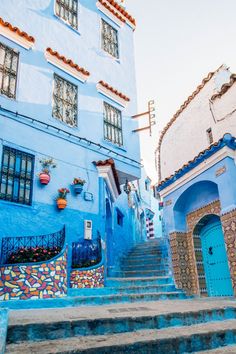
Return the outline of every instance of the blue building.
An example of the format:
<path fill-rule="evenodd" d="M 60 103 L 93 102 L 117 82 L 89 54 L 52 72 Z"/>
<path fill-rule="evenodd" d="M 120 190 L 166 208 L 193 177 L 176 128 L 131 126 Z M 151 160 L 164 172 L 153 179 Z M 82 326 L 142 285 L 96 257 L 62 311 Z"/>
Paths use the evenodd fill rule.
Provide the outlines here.
<path fill-rule="evenodd" d="M 162 133 L 158 149 L 159 155 L 159 174 L 161 181 L 157 187 L 157 191 L 163 200 L 163 233 L 170 243 L 173 272 L 177 286 L 190 294 L 197 294 L 203 296 L 234 296 L 236 289 L 235 271 L 236 249 L 236 191 L 235 187 L 236 169 L 235 164 L 236 134 L 235 116 L 231 109 L 235 104 L 235 80 L 226 67 L 222 66 L 207 76 L 193 93 L 184 103 L 174 116 Z"/>
<path fill-rule="evenodd" d="M 103 258 L 100 264 L 100 280 L 94 286 L 103 286 L 108 268 L 113 265 L 120 256 L 139 240 L 133 221 L 134 215 L 128 205 L 127 193 L 123 193 L 123 185 L 128 186 L 129 182 L 140 178 L 140 158 L 138 134 L 133 133 L 137 123 L 130 118 L 136 111 L 136 95 L 133 38 L 135 27 L 135 21 L 121 5 L 111 0 L 90 1 L 84 0 L 47 0 L 28 2 L 13 1 L 1 1 L 0 38 L 0 140 L 1 169 L 0 192 L 0 241 L 2 241 L 1 262 L 5 264 L 10 251 L 17 251 L 20 241 L 23 248 L 27 248 L 28 239 L 17 239 L 18 246 L 14 246 L 16 237 L 47 235 L 43 239 L 50 243 L 53 237 L 58 248 L 62 247 L 65 227 L 65 242 L 68 246 L 62 257 L 63 267 L 67 268 L 63 284 L 70 287 L 70 273 L 72 266 L 72 246 L 76 248 L 85 239 L 99 240 L 100 234 Z M 11 289 L 11 279 L 8 273 L 15 272 L 14 267 L 9 270 L 1 266 L 0 299 L 11 299 L 4 282 L 8 281 L 7 289 Z M 52 297 L 61 292 L 51 289 L 42 291 L 39 297 Z M 14 298 L 23 298 L 22 289 L 16 288 Z M 46 247 L 39 239 L 34 239 L 37 247 Z M 40 293 L 34 290 L 34 295 L 29 297 L 37 298 Z M 85 276 L 76 273 L 73 279 Z M 86 287 L 91 285 L 88 280 L 84 282 Z M 75 280 L 72 285 L 77 286 Z"/>

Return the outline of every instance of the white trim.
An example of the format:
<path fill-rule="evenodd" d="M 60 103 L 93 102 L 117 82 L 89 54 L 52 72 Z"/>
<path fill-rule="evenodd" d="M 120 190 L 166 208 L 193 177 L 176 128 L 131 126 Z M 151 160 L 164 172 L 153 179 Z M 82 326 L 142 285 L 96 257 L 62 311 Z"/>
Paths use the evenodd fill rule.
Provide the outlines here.
<path fill-rule="evenodd" d="M 66 64 L 55 56 L 46 51 L 45 53 L 45 57 L 48 62 L 53 65 L 57 67 L 68 74 L 72 76 L 80 81 L 84 83 L 87 80 L 88 76 L 89 75 L 84 75 L 84 74 L 78 71 L 74 68 L 70 67 L 70 65 L 68 64 Z"/>
<path fill-rule="evenodd" d="M 10 40 L 16 43 L 22 47 L 28 50 L 33 48 L 34 44 L 34 42 L 31 42 L 24 37 L 21 37 L 17 32 L 13 32 L 8 28 L 1 25 L 0 26 L 0 35 L 1 35 Z"/>
<path fill-rule="evenodd" d="M 101 94 L 102 94 L 112 100 L 120 105 L 125 108 L 127 105 L 128 101 L 120 97 L 103 86 L 102 84 L 98 83 L 96 87 L 97 87 L 97 91 Z"/>
<path fill-rule="evenodd" d="M 206 170 L 210 168 L 223 159 L 227 157 L 229 157 L 233 159 L 236 159 L 236 152 L 229 148 L 225 146 L 220 150 L 206 160 L 201 163 L 176 181 L 161 191 L 159 192 L 161 197 L 163 198 L 167 196 L 171 193 L 185 184 L 202 173 Z"/>
<path fill-rule="evenodd" d="M 99 10 L 109 18 L 116 24 L 120 27 L 122 27 L 125 23 L 118 19 L 120 18 L 117 17 L 113 14 L 105 7 L 99 2 L 97 2 L 96 5 Z M 110 4 L 108 5 L 111 7 L 113 7 Z M 119 15 L 122 17 L 124 17 L 121 14 Z M 117 12 L 118 12 L 116 8 L 115 10 Z"/>
<path fill-rule="evenodd" d="M 108 188 L 112 196 L 114 202 L 118 198 L 119 194 L 119 192 L 118 192 L 112 168 L 110 165 L 105 165 L 103 166 L 97 166 L 97 169 L 100 177 L 103 177 L 106 182 Z"/>

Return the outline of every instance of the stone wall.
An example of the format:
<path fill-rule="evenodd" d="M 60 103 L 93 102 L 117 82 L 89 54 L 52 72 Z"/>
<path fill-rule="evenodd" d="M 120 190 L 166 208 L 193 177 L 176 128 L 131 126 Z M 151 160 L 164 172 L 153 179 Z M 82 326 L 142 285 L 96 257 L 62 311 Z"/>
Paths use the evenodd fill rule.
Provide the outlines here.
<path fill-rule="evenodd" d="M 226 246 L 227 252 L 230 271 L 232 281 L 232 285 L 234 290 L 235 297 L 236 295 L 236 209 L 234 209 L 229 212 L 224 214 L 221 216 L 222 226 L 223 227 Z"/>
<path fill-rule="evenodd" d="M 93 288 L 104 287 L 104 266 L 99 266 L 98 268 L 82 270 L 80 269 L 77 270 L 75 269 L 71 271 L 70 280 L 70 284 L 71 288 Z"/>
<path fill-rule="evenodd" d="M 33 265 L 29 264 L 28 265 L 20 264 L 1 266 L 0 269 L 0 300 L 11 300 L 42 299 L 59 297 L 67 295 L 67 250 L 64 250 L 59 256 L 51 261 Z"/>

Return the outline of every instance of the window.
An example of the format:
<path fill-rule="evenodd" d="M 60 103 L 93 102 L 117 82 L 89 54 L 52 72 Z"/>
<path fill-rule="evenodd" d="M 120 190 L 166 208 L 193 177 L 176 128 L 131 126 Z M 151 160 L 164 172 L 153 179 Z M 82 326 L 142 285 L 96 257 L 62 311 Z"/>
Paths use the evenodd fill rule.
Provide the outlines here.
<path fill-rule="evenodd" d="M 76 28 L 77 30 L 78 20 L 78 0 L 56 0 L 56 15 L 62 19 L 74 28 Z"/>
<path fill-rule="evenodd" d="M 145 190 L 148 191 L 150 190 L 150 181 L 151 180 L 147 179 L 145 181 Z"/>
<path fill-rule="evenodd" d="M 117 30 L 113 28 L 113 27 L 103 20 L 102 21 L 102 49 L 107 52 L 111 55 L 116 58 L 119 58 L 118 41 L 118 34 Z"/>
<path fill-rule="evenodd" d="M 123 145 L 122 128 L 122 119 L 121 112 L 117 109 L 109 104 L 105 102 L 104 103 L 104 138 L 107 140 L 111 141 L 111 142 L 120 146 Z"/>
<path fill-rule="evenodd" d="M 30 205 L 32 198 L 33 179 L 34 161 L 34 156 L 30 154 L 23 152 L 17 150 L 12 148 L 7 147 L 3 147 L 2 164 L 0 183 L 0 199 L 18 203 Z"/>
<path fill-rule="evenodd" d="M 15 98 L 16 96 L 16 90 L 17 74 L 19 57 L 19 53 L 5 45 L 1 43 L 0 44 L 0 93 L 7 96 L 11 98 Z"/>
<path fill-rule="evenodd" d="M 207 133 L 208 141 L 211 145 L 213 142 L 213 138 L 212 129 L 210 128 L 206 131 Z"/>
<path fill-rule="evenodd" d="M 70 126 L 77 126 L 77 86 L 71 83 L 55 74 L 54 77 L 54 81 L 53 104 L 53 117 L 54 117 Z"/>

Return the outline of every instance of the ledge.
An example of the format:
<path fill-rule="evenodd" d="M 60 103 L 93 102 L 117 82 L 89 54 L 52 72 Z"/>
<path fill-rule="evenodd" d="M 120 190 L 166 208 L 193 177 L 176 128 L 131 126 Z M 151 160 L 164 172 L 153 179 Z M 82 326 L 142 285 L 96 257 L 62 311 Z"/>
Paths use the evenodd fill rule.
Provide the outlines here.
<path fill-rule="evenodd" d="M 120 105 L 121 106 L 125 108 L 130 100 L 128 97 L 112 87 L 103 81 L 99 81 L 96 87 L 97 87 L 97 91 Z"/>
<path fill-rule="evenodd" d="M 60 55 L 57 51 L 53 51 L 51 48 L 47 48 L 45 53 L 45 57 L 48 62 L 53 65 L 82 82 L 84 83 L 90 75 L 90 73 L 83 68 L 76 64 L 70 59 L 68 59 L 62 55 Z"/>
<path fill-rule="evenodd" d="M 29 35 L 25 32 L 21 30 L 17 27 L 13 27 L 10 23 L 6 22 L 1 18 L 0 19 L 0 35 L 1 35 L 14 42 L 26 49 L 28 50 L 32 48 L 35 42 L 35 38 Z"/>

